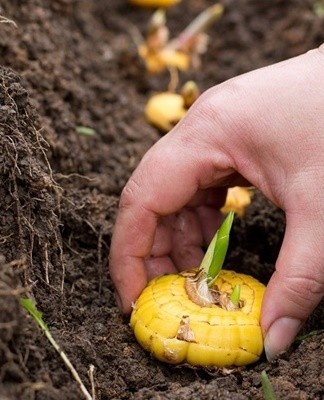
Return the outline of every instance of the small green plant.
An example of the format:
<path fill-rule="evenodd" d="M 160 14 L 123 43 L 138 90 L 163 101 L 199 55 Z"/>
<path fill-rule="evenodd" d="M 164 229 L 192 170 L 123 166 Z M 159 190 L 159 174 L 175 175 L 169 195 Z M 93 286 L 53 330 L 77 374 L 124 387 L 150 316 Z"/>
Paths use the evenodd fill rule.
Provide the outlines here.
<path fill-rule="evenodd" d="M 265 400 L 277 400 L 277 398 L 275 394 L 271 383 L 265 370 L 263 370 L 261 374 L 261 382 L 263 390 L 263 393 Z"/>
<path fill-rule="evenodd" d="M 76 129 L 77 133 L 83 136 L 94 136 L 96 133 L 96 131 L 92 128 L 84 126 L 77 126 Z"/>
<path fill-rule="evenodd" d="M 310 337 L 318 335 L 322 333 L 324 333 L 324 329 L 320 329 L 318 330 L 314 330 L 307 333 L 306 334 L 297 336 L 294 341 L 295 344 L 299 344 L 306 339 L 308 339 Z"/>
<path fill-rule="evenodd" d="M 22 306 L 25 308 L 38 324 L 45 334 L 47 338 L 56 351 L 59 353 L 66 366 L 70 371 L 76 381 L 79 385 L 82 392 L 87 400 L 94 400 L 82 382 L 77 372 L 65 353 L 56 342 L 43 319 L 43 315 L 36 307 L 35 303 L 32 299 L 28 298 L 22 298 L 20 301 Z"/>
<path fill-rule="evenodd" d="M 323 17 L 324 15 L 324 1 L 322 0 L 318 0 L 320 1 L 315 1 L 313 5 L 313 13 L 318 17 Z"/>

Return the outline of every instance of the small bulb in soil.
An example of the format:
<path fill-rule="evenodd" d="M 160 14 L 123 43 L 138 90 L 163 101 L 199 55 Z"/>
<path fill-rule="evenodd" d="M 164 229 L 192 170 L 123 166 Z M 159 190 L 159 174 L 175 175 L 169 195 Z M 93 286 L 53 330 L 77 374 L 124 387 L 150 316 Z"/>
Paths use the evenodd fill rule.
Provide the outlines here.
<path fill-rule="evenodd" d="M 161 130 L 161 131 L 166 132 L 170 131 L 176 123 L 180 121 L 185 115 L 187 110 L 184 106 L 184 101 L 181 95 L 174 93 L 168 92 L 164 92 L 153 95 L 147 102 L 144 112 L 146 117 L 147 121 Z"/>
<path fill-rule="evenodd" d="M 148 101 L 145 107 L 144 113 L 146 118 L 149 123 L 155 126 L 163 132 L 165 133 L 171 130 L 186 114 L 187 110 L 198 97 L 199 95 L 199 91 L 197 85 L 192 81 L 187 81 L 181 89 L 179 94 L 171 92 L 164 92 L 153 95 Z"/>
<path fill-rule="evenodd" d="M 265 287 L 252 277 L 231 271 L 222 270 L 210 291 L 212 299 L 203 299 L 202 303 L 198 301 L 191 288 L 195 286 L 196 271 L 175 275 L 165 275 L 152 280 L 139 297 L 134 306 L 131 318 L 131 326 L 140 345 L 160 361 L 172 364 L 178 364 L 187 363 L 194 366 L 211 367 L 220 367 L 241 366 L 256 362 L 259 358 L 263 350 L 263 341 L 260 323 L 261 305 Z M 236 285 L 240 285 L 240 306 L 231 305 L 230 295 Z"/>

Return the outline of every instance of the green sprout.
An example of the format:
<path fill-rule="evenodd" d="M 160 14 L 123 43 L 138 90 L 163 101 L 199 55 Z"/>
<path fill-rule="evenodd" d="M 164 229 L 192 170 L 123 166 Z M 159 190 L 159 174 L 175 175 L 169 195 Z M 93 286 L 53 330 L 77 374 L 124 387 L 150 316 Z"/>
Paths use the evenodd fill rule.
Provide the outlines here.
<path fill-rule="evenodd" d="M 96 133 L 96 131 L 92 128 L 85 126 L 76 126 L 76 128 L 75 128 L 77 132 L 78 133 L 83 136 L 94 136 Z"/>
<path fill-rule="evenodd" d="M 315 1 L 313 5 L 313 13 L 318 17 L 323 17 L 324 15 L 324 4 L 323 0 L 318 0 L 320 1 Z"/>
<path fill-rule="evenodd" d="M 202 261 L 200 268 L 206 272 L 207 278 L 208 286 L 212 287 L 218 276 L 222 268 L 228 248 L 229 242 L 229 236 L 232 225 L 234 218 L 234 212 L 232 211 L 227 215 L 219 229 L 216 233 L 210 244 Z"/>
<path fill-rule="evenodd" d="M 314 330 L 307 333 L 303 335 L 299 335 L 295 338 L 294 342 L 295 344 L 299 344 L 303 341 L 309 338 L 310 337 L 318 335 L 324 332 L 324 329 L 317 329 L 319 330 Z"/>
<path fill-rule="evenodd" d="M 57 343 L 53 337 L 47 325 L 44 321 L 42 312 L 38 311 L 36 307 L 35 303 L 32 299 L 26 298 L 22 298 L 20 301 L 21 305 L 25 308 L 38 324 L 45 334 L 47 338 L 56 351 L 59 353 L 64 362 L 66 366 L 70 371 L 72 375 L 79 385 L 82 392 L 87 400 L 93 400 L 93 398 L 87 390 L 80 378 L 77 372 L 71 363 L 67 356 Z"/>
<path fill-rule="evenodd" d="M 240 302 L 240 295 L 241 285 L 237 284 L 233 289 L 231 294 L 230 297 L 231 302 L 236 306 L 239 306 Z"/>
<path fill-rule="evenodd" d="M 261 374 L 261 381 L 263 392 L 263 393 L 265 400 L 277 400 L 277 398 L 275 394 L 271 383 L 265 370 L 263 370 Z"/>

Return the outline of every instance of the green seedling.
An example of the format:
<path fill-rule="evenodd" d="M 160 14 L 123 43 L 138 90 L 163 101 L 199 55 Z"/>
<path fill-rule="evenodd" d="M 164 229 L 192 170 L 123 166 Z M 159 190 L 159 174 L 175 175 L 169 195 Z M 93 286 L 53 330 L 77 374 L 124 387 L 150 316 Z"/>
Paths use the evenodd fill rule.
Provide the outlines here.
<path fill-rule="evenodd" d="M 263 392 L 263 393 L 265 400 L 277 400 L 277 398 L 275 394 L 271 383 L 265 370 L 263 370 L 261 374 L 261 381 Z"/>
<path fill-rule="evenodd" d="M 313 5 L 313 12 L 316 16 L 321 18 L 322 17 L 324 16 L 324 1 L 322 0 L 318 0 L 320 1 L 315 1 Z"/>
<path fill-rule="evenodd" d="M 318 330 L 314 330 L 306 334 L 297 336 L 294 341 L 295 344 L 299 344 L 306 339 L 308 339 L 310 337 L 318 335 L 322 333 L 324 333 L 324 329 L 320 329 Z"/>
<path fill-rule="evenodd" d="M 82 392 L 87 400 L 93 400 L 93 398 L 88 391 L 82 382 L 77 372 L 65 353 L 60 347 L 55 340 L 52 335 L 47 325 L 44 321 L 42 312 L 38 311 L 36 307 L 35 303 L 32 299 L 24 298 L 20 300 L 22 306 L 25 308 L 38 324 L 51 344 L 54 348 L 59 354 L 64 362 L 66 366 L 70 371 L 72 375 L 79 385 Z"/>
<path fill-rule="evenodd" d="M 92 128 L 84 126 L 77 126 L 76 129 L 77 133 L 78 133 L 83 136 L 94 136 L 96 133 L 96 131 Z"/>
<path fill-rule="evenodd" d="M 209 246 L 207 251 L 200 265 L 200 269 L 204 270 L 207 275 L 208 286 L 212 287 L 220 272 L 222 268 L 228 248 L 229 242 L 229 238 L 230 232 L 234 218 L 234 212 L 230 211 L 224 220 Z"/>

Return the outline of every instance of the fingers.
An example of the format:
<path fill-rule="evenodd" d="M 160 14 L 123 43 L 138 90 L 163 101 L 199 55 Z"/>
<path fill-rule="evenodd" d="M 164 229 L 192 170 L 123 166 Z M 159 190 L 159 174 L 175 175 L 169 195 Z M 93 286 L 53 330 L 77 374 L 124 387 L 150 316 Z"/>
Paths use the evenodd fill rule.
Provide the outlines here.
<path fill-rule="evenodd" d="M 275 119 L 282 125 L 275 127 L 284 134 L 277 136 L 285 138 L 282 142 L 272 143 L 273 153 L 270 145 L 268 154 L 274 159 L 273 154 L 276 159 L 274 165 L 280 165 L 283 173 L 274 173 L 269 167 L 271 159 L 263 158 L 264 179 L 265 185 L 257 185 L 265 195 L 286 211 L 287 225 L 284 241 L 276 265 L 276 270 L 269 283 L 264 297 L 261 322 L 265 338 L 265 350 L 269 360 L 289 346 L 302 325 L 322 298 L 324 291 L 324 253 L 323 206 L 324 202 L 322 178 L 323 174 L 323 118 L 317 111 L 324 99 L 323 91 L 318 90 L 318 82 L 323 73 L 323 56 L 317 51 L 313 51 L 284 64 L 282 68 L 292 66 L 290 77 L 286 74 L 286 86 L 281 86 L 280 90 L 289 95 L 293 101 L 277 103 L 281 107 L 286 107 L 286 113 L 275 113 L 286 117 L 287 124 L 284 119 Z M 290 92 L 290 86 L 295 89 Z M 305 90 L 309 94 L 304 96 Z"/>
<path fill-rule="evenodd" d="M 305 216 L 297 216 L 293 218 L 287 215 L 287 227 L 283 244 L 276 266 L 276 270 L 269 283 L 264 297 L 261 322 L 265 338 L 264 342 L 267 359 L 271 360 L 282 351 L 287 349 L 295 337 L 302 325 L 320 301 L 324 293 L 324 254 L 323 243 L 324 235 L 321 223 L 316 222 L 316 216 L 313 221 Z"/>
<path fill-rule="evenodd" d="M 202 245 L 207 246 L 210 242 L 221 223 L 223 218 L 223 214 L 219 210 L 224 206 L 226 199 L 227 191 L 227 187 L 215 187 L 205 190 L 200 190 L 195 194 L 194 198 L 189 201 L 188 206 L 194 209 L 197 218 L 199 222 L 199 229 L 202 235 Z"/>
<path fill-rule="evenodd" d="M 150 257 L 145 260 L 145 264 L 147 271 L 147 279 L 150 280 L 154 278 L 155 277 L 166 274 L 174 274 L 178 272 L 171 258 L 167 255 L 159 257 Z"/>
<path fill-rule="evenodd" d="M 197 130 L 204 132 L 204 139 L 200 141 L 187 135 L 187 130 L 182 130 L 178 133 L 169 134 L 152 147 L 144 157 L 139 166 L 127 184 L 121 196 L 119 212 L 117 218 L 111 245 L 110 258 L 110 273 L 119 296 L 119 304 L 124 313 L 130 312 L 131 306 L 147 283 L 148 278 L 158 272 L 168 272 L 172 267 L 167 253 L 169 243 L 163 248 L 154 238 L 160 234 L 157 228 L 158 221 L 161 217 L 170 215 L 180 210 L 189 203 L 200 189 L 205 189 L 227 176 L 232 174 L 233 170 L 228 158 L 218 149 L 207 143 L 215 134 L 208 135 L 209 123 L 207 118 L 203 118 L 198 124 L 203 125 Z M 186 245 L 186 258 L 175 250 L 172 255 L 181 264 L 191 258 L 194 262 L 201 257 L 201 251 L 196 248 L 202 244 L 201 236 L 190 240 L 185 243 L 186 237 L 181 231 L 177 232 L 178 240 Z M 153 249 L 158 260 L 149 259 Z M 192 118 L 188 115 L 189 123 Z M 147 265 L 150 271 L 148 276 Z M 172 248 L 176 247 L 172 242 Z M 189 228 L 187 223 L 185 228 Z"/>
<path fill-rule="evenodd" d="M 201 250 L 202 244 L 202 237 L 199 220 L 193 209 L 185 208 L 175 214 L 165 217 L 159 219 L 155 235 L 153 246 L 149 257 L 145 259 L 145 265 L 147 269 L 148 279 L 167 273 L 177 273 L 179 269 L 186 269 L 198 265 L 203 255 Z"/>
<path fill-rule="evenodd" d="M 159 217 L 169 215 L 181 209 L 192 199 L 199 188 L 200 180 L 205 180 L 206 174 L 210 174 L 211 165 L 207 166 L 197 160 L 197 150 L 188 145 L 185 153 L 179 140 L 162 141 L 152 148 L 143 159 L 141 163 L 126 186 L 121 196 L 119 212 L 117 218 L 111 244 L 110 259 L 110 274 L 116 288 L 119 299 L 119 305 L 123 312 L 127 313 L 131 311 L 131 306 L 145 286 L 149 277 L 144 260 L 149 258 L 153 247 L 157 258 L 154 262 L 149 260 L 150 276 L 156 272 L 169 271 L 171 267 L 170 260 L 165 253 L 168 249 L 168 243 L 165 248 L 153 246 Z"/>
<path fill-rule="evenodd" d="M 200 221 L 201 230 L 203 238 L 203 245 L 208 246 L 215 234 L 215 233 L 220 226 L 223 219 L 224 219 L 224 215 L 219 211 L 219 208 L 204 206 L 196 208 L 196 212 Z"/>
<path fill-rule="evenodd" d="M 176 214 L 173 219 L 172 230 L 173 248 L 172 246 L 171 256 L 174 262 L 180 270 L 190 269 L 198 266 L 203 256 L 202 245 L 204 244 L 199 221 L 195 212 L 187 208 L 186 208 L 181 212 Z"/>
<path fill-rule="evenodd" d="M 147 272 L 145 268 L 144 259 L 149 253 L 152 247 L 157 223 L 157 218 L 153 211 L 148 210 L 141 206 L 141 202 L 134 201 L 124 205 L 118 215 L 115 225 L 111 243 L 109 259 L 109 269 L 111 277 L 116 289 L 116 299 L 120 310 L 124 313 L 130 313 L 132 304 L 139 295 L 146 284 L 148 279 Z M 141 227 L 145 229 L 143 234 Z"/>

